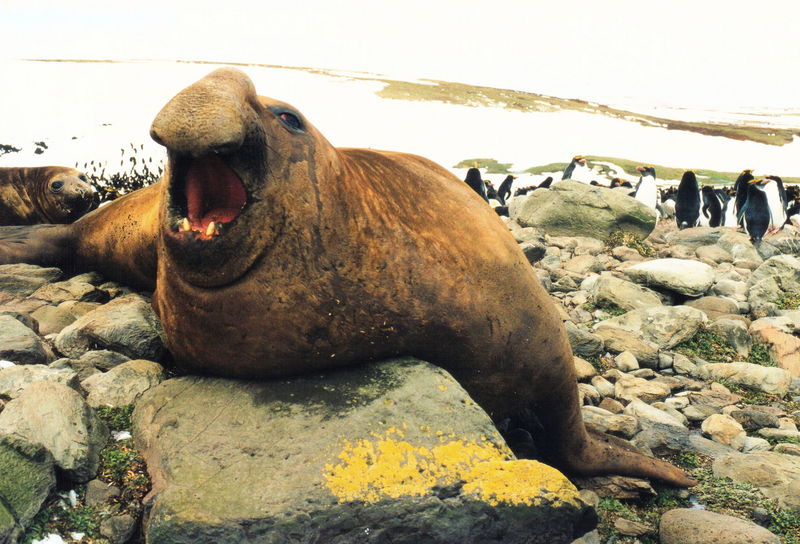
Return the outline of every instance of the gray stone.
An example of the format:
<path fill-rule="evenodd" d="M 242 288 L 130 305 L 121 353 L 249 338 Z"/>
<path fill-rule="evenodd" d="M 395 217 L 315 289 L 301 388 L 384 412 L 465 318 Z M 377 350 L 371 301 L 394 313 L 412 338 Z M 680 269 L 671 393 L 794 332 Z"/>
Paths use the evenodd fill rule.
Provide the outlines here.
<path fill-rule="evenodd" d="M 662 306 L 661 298 L 653 291 L 635 284 L 631 282 L 608 275 L 602 275 L 595 284 L 593 292 L 596 302 L 600 304 L 607 303 L 614 304 L 626 311 L 654 306 Z"/>
<path fill-rule="evenodd" d="M 44 448 L 7 436 L 0 436 L 0 542 L 15 543 L 22 534 L 23 530 L 38 512 L 55 485 L 55 476 L 52 458 Z"/>
<path fill-rule="evenodd" d="M 118 407 L 134 404 L 143 393 L 163 381 L 165 377 L 164 368 L 155 362 L 144 360 L 132 360 L 119 365 L 105 373 L 95 374 L 83 381 L 80 385 L 88 392 L 87 401 L 91 407 L 110 406 Z"/>
<path fill-rule="evenodd" d="M 614 521 L 614 529 L 624 536 L 642 536 L 652 532 L 652 528 L 643 523 L 619 517 Z"/>
<path fill-rule="evenodd" d="M 129 541 L 136 528 L 136 520 L 131 516 L 127 514 L 123 514 L 109 517 L 103 520 L 100 526 L 100 534 L 110 540 L 111 544 L 124 544 Z"/>
<path fill-rule="evenodd" d="M 597 374 L 597 371 L 592 364 L 585 360 L 574 355 L 573 360 L 574 364 L 578 381 L 583 381 L 588 379 Z"/>
<path fill-rule="evenodd" d="M 722 414 L 713 414 L 703 421 L 701 428 L 703 433 L 715 441 L 737 450 L 741 450 L 744 444 L 746 438 L 746 434 L 741 425 L 734 419 L 729 416 Z"/>
<path fill-rule="evenodd" d="M 33 265 L 25 264 L 9 264 L 5 265 L 0 265 L 0 294 L 4 295 L 6 299 L 23 298 L 28 296 L 42 286 L 50 282 L 59 280 L 63 275 L 63 272 L 56 268 L 44 268 Z"/>
<path fill-rule="evenodd" d="M 43 365 L 16 365 L 6 368 L 0 369 L 0 398 L 5 399 L 13 399 L 18 397 L 21 392 L 31 384 L 38 381 L 50 381 L 64 384 L 76 390 L 80 388 L 76 372 L 70 369 L 52 369 Z"/>
<path fill-rule="evenodd" d="M 548 190 L 537 190 L 522 198 L 512 199 L 509 209 L 510 217 L 521 225 L 541 228 L 549 234 L 559 236 L 587 236 L 599 239 L 605 239 L 610 232 L 620 230 L 637 234 L 644 238 L 652 232 L 656 222 L 656 214 L 654 210 L 627 196 L 602 187 L 595 187 L 571 180 L 566 180 L 554 185 Z"/>
<path fill-rule="evenodd" d="M 89 364 L 101 371 L 108 371 L 123 363 L 131 360 L 130 358 L 122 354 L 113 351 L 105 350 L 97 350 L 95 351 L 89 351 L 83 354 L 79 359 L 80 362 L 84 364 Z"/>
<path fill-rule="evenodd" d="M 604 397 L 613 397 L 615 392 L 615 386 L 609 381 L 605 378 L 601 376 L 594 376 L 591 380 L 592 386 Z"/>
<path fill-rule="evenodd" d="M 583 421 L 588 425 L 599 431 L 613 434 L 628 439 L 632 438 L 638 431 L 639 427 L 637 418 L 628 414 L 615 414 L 601 408 L 593 406 L 582 406 L 582 413 Z"/>
<path fill-rule="evenodd" d="M 652 368 L 658 366 L 658 345 L 654 343 L 642 339 L 640 334 L 636 332 L 615 327 L 605 326 L 596 330 L 596 334 L 604 341 L 605 349 L 615 353 L 620 353 L 624 351 L 629 351 L 634 355 L 641 366 Z"/>
<path fill-rule="evenodd" d="M 534 461 L 507 460 L 510 454 L 489 418 L 443 369 L 406 359 L 315 376 L 262 382 L 193 377 L 174 378 L 145 394 L 134 411 L 134 438 L 158 487 L 151 493 L 151 511 L 143 529 L 148 542 L 190 541 L 195 542 L 354 542 L 359 541 L 492 542 L 568 543 L 595 526 L 593 510 L 581 502 L 577 490 L 560 474 Z M 481 451 L 499 465 L 484 466 L 486 479 L 505 469 L 515 476 L 509 481 L 519 498 L 493 496 L 469 466 Z M 439 463 L 444 460 L 465 462 L 457 478 Z M 548 473 L 552 483 L 539 478 Z M 522 466 L 538 468 L 525 472 Z"/>
<path fill-rule="evenodd" d="M 108 292 L 99 289 L 91 284 L 72 278 L 66 281 L 51 283 L 44 285 L 31 294 L 31 297 L 46 301 L 51 304 L 56 305 L 66 301 L 106 303 L 110 298 Z"/>
<path fill-rule="evenodd" d="M 573 351 L 577 355 L 581 357 L 592 357 L 598 355 L 603 351 L 604 347 L 603 339 L 590 331 L 585 326 L 576 325 L 570 321 L 564 322 L 569 341 Z"/>
<path fill-rule="evenodd" d="M 698 297 L 704 295 L 710 288 L 714 282 L 714 269 L 708 265 L 697 261 L 670 258 L 647 261 L 625 268 L 624 274 L 633 281 L 651 287 L 656 287 L 670 290 L 680 294 L 692 297 Z"/>
<path fill-rule="evenodd" d="M 730 298 L 734 300 L 742 302 L 747 300 L 748 287 L 746 282 L 742 281 L 738 281 L 731 279 L 718 279 L 716 283 L 711 287 L 710 293 L 717 296 L 721 296 Z"/>
<path fill-rule="evenodd" d="M 614 358 L 614 364 L 616 368 L 623 372 L 631 372 L 639 369 L 639 365 L 637 360 L 635 356 L 629 351 L 623 351 Z"/>
<path fill-rule="evenodd" d="M 120 496 L 121 492 L 119 488 L 98 479 L 95 479 L 88 482 L 86 486 L 85 503 L 89 506 L 96 506 L 104 504 L 110 499 L 115 498 Z"/>
<path fill-rule="evenodd" d="M 661 517 L 659 524 L 659 544 L 780 544 L 780 538 L 766 529 L 752 522 L 735 517 L 700 509 L 681 508 L 667 511 Z"/>
<path fill-rule="evenodd" d="M 564 263 L 563 268 L 568 271 L 572 272 L 581 276 L 585 276 L 590 273 L 595 272 L 599 272 L 604 269 L 597 257 L 587 254 L 585 255 L 576 256 Z"/>
<path fill-rule="evenodd" d="M 545 247 L 541 243 L 529 242 L 525 242 L 520 244 L 520 248 L 527 259 L 529 263 L 533 264 L 541 260 L 545 255 Z"/>
<path fill-rule="evenodd" d="M 674 246 L 684 246 L 694 251 L 700 246 L 715 245 L 723 234 L 725 229 L 719 227 L 715 228 L 709 227 L 697 227 L 670 232 L 665 237 L 668 243 Z"/>
<path fill-rule="evenodd" d="M 779 506 L 789 509 L 795 512 L 800 512 L 800 458 L 773 452 L 760 452 L 738 455 L 731 455 L 717 458 L 712 465 L 714 476 L 719 477 L 727 477 L 737 482 L 747 482 L 760 489 L 764 495 L 777 502 Z"/>
<path fill-rule="evenodd" d="M 662 349 L 669 349 L 682 342 L 691 338 L 706 320 L 706 316 L 698 310 L 684 306 L 658 306 L 631 311 L 621 316 L 609 319 L 595 325 L 596 332 L 600 335 L 600 329 L 608 327 L 623 329 L 636 333 L 643 339 L 653 343 Z"/>
<path fill-rule="evenodd" d="M 772 393 L 782 396 L 787 394 L 792 381 L 792 376 L 785 370 L 774 367 L 766 367 L 755 364 L 740 362 L 732 363 L 715 363 L 698 366 L 692 376 L 707 380 L 715 380 L 724 379 L 739 384 L 756 388 L 767 393 Z"/>
<path fill-rule="evenodd" d="M 19 364 L 44 364 L 48 362 L 48 354 L 39 336 L 32 330 L 13 317 L 6 315 L 0 315 L 0 359 L 12 361 Z"/>
<path fill-rule="evenodd" d="M 114 300 L 83 316 L 61 331 L 54 342 L 58 350 L 68 357 L 77 358 L 90 349 L 107 349 L 119 352 L 134 359 L 159 360 L 163 351 L 160 323 L 149 303 L 137 296 L 127 296 Z"/>
<path fill-rule="evenodd" d="M 747 325 L 742 321 L 737 319 L 721 318 L 712 322 L 707 329 L 718 334 L 727 340 L 729 345 L 735 349 L 738 355 L 745 357 L 749 356 L 752 340 Z"/>
<path fill-rule="evenodd" d="M 685 305 L 702 311 L 712 320 L 726 315 L 737 314 L 739 310 L 738 304 L 733 300 L 721 297 L 713 296 L 706 296 L 693 300 L 687 301 Z"/>
<path fill-rule="evenodd" d="M 545 241 L 545 237 L 540 230 L 530 227 L 526 227 L 522 228 L 514 229 L 510 231 L 519 245 L 528 242 L 543 245 Z"/>
<path fill-rule="evenodd" d="M 35 311 L 31 315 L 39 322 L 39 332 L 42 336 L 59 332 L 79 318 L 88 313 L 98 308 L 101 304 L 93 302 L 87 302 L 65 301 L 56 306 L 48 305 L 43 306 Z"/>
<path fill-rule="evenodd" d="M 715 245 L 706 245 L 698 247 L 695 251 L 698 258 L 712 261 L 716 263 L 727 262 L 733 262 L 733 256 L 727 251 L 718 245 L 714 244 Z"/>
<path fill-rule="evenodd" d="M 86 482 L 96 475 L 99 464 L 99 452 L 106 444 L 109 430 L 89 407 L 78 392 L 63 384 L 43 381 L 30 384 L 15 400 L 8 403 L 0 415 L 0 435 L 10 435 L 44 447 L 52 455 L 57 466 L 73 481 L 80 483 Z"/>

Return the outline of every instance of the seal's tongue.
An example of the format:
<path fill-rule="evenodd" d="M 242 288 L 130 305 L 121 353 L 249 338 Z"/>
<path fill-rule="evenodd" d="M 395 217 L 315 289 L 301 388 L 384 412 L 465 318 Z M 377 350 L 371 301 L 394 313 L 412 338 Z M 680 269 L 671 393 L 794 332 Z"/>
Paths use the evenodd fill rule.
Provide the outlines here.
<path fill-rule="evenodd" d="M 211 155 L 194 160 L 186 175 L 185 185 L 188 219 L 192 230 L 207 233 L 210 224 L 226 223 L 235 220 L 246 202 L 246 193 L 243 185 L 237 174 L 231 169 L 217 156 Z"/>

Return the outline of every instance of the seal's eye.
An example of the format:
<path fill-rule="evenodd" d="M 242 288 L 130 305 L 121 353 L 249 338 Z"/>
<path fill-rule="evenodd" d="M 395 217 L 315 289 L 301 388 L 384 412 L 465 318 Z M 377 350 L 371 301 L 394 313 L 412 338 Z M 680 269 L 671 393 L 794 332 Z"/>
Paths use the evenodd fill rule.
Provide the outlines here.
<path fill-rule="evenodd" d="M 51 191 L 55 193 L 59 192 L 63 189 L 64 183 L 63 181 L 56 181 L 51 184 Z"/>
<path fill-rule="evenodd" d="M 304 122 L 302 120 L 296 113 L 284 107 L 275 106 L 268 109 L 282 122 L 285 127 L 294 132 L 301 132 L 305 130 Z"/>
<path fill-rule="evenodd" d="M 279 115 L 279 118 L 290 128 L 297 130 L 302 130 L 302 123 L 298 117 L 288 112 L 284 112 Z"/>
<path fill-rule="evenodd" d="M 88 182 L 86 175 L 82 174 L 79 177 L 80 180 L 84 182 Z"/>

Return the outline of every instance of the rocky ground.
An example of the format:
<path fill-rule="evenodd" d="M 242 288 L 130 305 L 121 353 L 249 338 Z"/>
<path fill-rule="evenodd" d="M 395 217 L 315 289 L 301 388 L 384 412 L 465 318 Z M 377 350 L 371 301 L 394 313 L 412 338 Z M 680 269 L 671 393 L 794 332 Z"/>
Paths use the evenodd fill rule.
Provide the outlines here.
<path fill-rule="evenodd" d="M 800 267 L 798 235 L 790 226 L 755 249 L 745 234 L 731 228 L 700 228 L 677 231 L 671 222 L 662 220 L 647 238 L 606 229 L 605 236 L 555 236 L 553 230 L 521 225 L 525 218 L 514 214 L 508 225 L 562 314 L 575 353 L 585 422 L 686 468 L 701 484 L 690 490 L 666 489 L 638 479 L 611 477 L 574 479 L 583 501 L 595 507 L 601 522 L 577 543 L 800 542 L 800 309 Z M 57 269 L 18 265 L 0 266 L 0 494 L 0 542 L 33 541 L 57 532 L 66 542 L 125 542 L 140 539 L 142 511 L 165 512 L 167 502 L 145 502 L 151 484 L 138 448 L 144 451 L 157 486 L 206 456 L 226 466 L 230 455 L 259 456 L 258 441 L 225 454 L 200 445 L 187 453 L 191 440 L 174 434 L 171 449 L 188 454 L 188 458 L 152 450 L 152 441 L 165 441 L 176 424 L 162 409 L 190 387 L 203 389 L 203 397 L 225 405 L 235 402 L 211 387 L 229 388 L 228 383 L 174 377 L 147 294 L 137 293 L 92 273 L 67 278 Z M 248 408 L 230 409 L 223 426 L 212 403 L 181 408 L 197 415 L 202 430 L 218 424 L 221 436 L 249 423 L 237 415 Z M 455 391 L 456 385 L 440 374 L 402 362 L 408 373 L 428 376 L 433 391 Z M 386 406 L 418 403 L 380 392 L 367 392 Z M 304 440 L 311 442 L 323 433 L 326 417 L 321 417 Z M 273 410 L 261 391 L 250 391 L 257 408 Z M 480 421 L 470 432 L 500 444 Z M 469 406 L 469 400 L 457 395 L 441 402 L 448 406 Z M 464 493 L 437 491 L 441 503 L 462 498 Z M 22 474 L 28 479 L 11 492 L 2 486 Z M 568 519 L 578 528 L 587 522 L 583 510 Z M 252 469 L 236 486 L 243 490 L 257 476 Z M 213 422 L 201 420 L 203 410 L 213 414 Z M 324 396 L 334 386 L 322 385 L 318 392 Z M 405 388 L 410 392 L 424 388 L 418 383 Z M 189 425 L 182 432 L 198 436 Z"/>

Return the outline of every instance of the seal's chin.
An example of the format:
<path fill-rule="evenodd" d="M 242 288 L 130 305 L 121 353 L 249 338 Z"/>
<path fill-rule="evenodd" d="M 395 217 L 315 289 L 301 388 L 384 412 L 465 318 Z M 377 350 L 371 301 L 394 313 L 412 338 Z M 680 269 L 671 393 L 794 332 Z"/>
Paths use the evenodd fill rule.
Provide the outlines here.
<path fill-rule="evenodd" d="M 193 240 L 210 241 L 222 235 L 223 231 L 238 218 L 247 203 L 247 192 L 239 175 L 217 154 L 211 154 L 195 159 L 186 157 L 176 161 L 170 186 L 170 195 L 171 205 L 169 211 L 170 235 L 186 241 Z"/>

